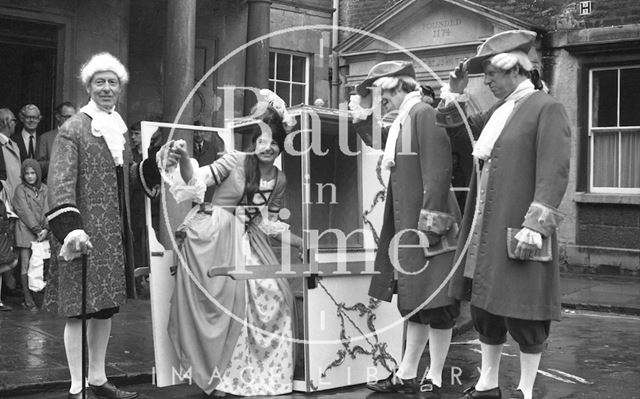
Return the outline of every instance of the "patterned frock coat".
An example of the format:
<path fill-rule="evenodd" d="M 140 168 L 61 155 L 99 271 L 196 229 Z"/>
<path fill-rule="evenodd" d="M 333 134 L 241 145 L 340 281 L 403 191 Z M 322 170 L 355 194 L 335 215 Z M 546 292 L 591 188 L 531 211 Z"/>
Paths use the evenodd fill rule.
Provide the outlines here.
<path fill-rule="evenodd" d="M 370 296 L 389 302 L 396 291 L 399 310 L 404 313 L 420 308 L 427 298 L 442 284 L 452 267 L 456 243 L 455 235 L 460 218 L 460 212 L 454 194 L 450 189 L 452 166 L 450 141 L 445 130 L 435 125 L 435 109 L 424 103 L 418 103 L 410 109 L 406 123 L 411 123 L 411 129 L 402 128 L 396 143 L 395 166 L 391 169 L 387 189 L 383 223 L 374 265 L 379 274 L 373 276 L 369 290 Z M 438 255 L 426 257 L 424 247 L 419 247 L 419 236 L 414 232 L 398 233 L 406 229 L 419 230 L 430 233 L 441 238 L 440 242 L 428 249 Z M 456 300 L 448 296 L 445 286 L 424 308 L 436 308 L 455 304 Z M 356 131 L 367 145 L 371 145 L 371 118 L 355 124 Z M 397 265 L 403 269 L 398 271 L 392 262 L 389 249 L 395 235 L 398 240 Z M 405 140 L 410 140 L 410 151 L 402 151 Z M 405 137 L 409 131 L 411 137 Z"/>
<path fill-rule="evenodd" d="M 88 258 L 87 273 L 87 313 L 123 305 L 126 299 L 125 276 L 125 262 L 133 259 L 130 252 L 132 248 L 128 212 L 129 184 L 141 184 L 146 193 L 151 196 L 157 192 L 156 186 L 161 181 L 155 161 L 150 158 L 138 164 L 133 164 L 129 141 L 126 142 L 123 154 L 124 161 L 121 173 L 116 169 L 112 156 L 104 138 L 94 136 L 91 131 L 91 117 L 81 112 L 71 118 L 61 126 L 54 142 L 55 151 L 50 161 L 48 177 L 50 211 L 47 215 L 52 232 L 52 258 L 45 299 L 45 308 L 67 317 L 81 315 L 81 258 L 68 261 L 58 257 L 61 245 L 68 233 L 76 229 L 84 229 L 90 238 L 93 248 Z"/>
<path fill-rule="evenodd" d="M 473 172 L 458 243 L 457 259 L 468 238 L 472 234 L 470 250 L 476 253 L 472 278 L 465 278 L 466 254 L 450 285 L 450 293 L 457 298 L 470 301 L 472 305 L 497 315 L 528 320 L 560 320 L 560 300 L 558 252 L 556 230 L 561 218 L 558 209 L 568 182 L 571 130 L 563 105 L 546 93 L 537 91 L 516 104 L 483 169 L 486 183 L 478 188 L 475 169 Z M 526 261 L 510 259 L 507 252 L 507 228 L 528 227 L 551 240 L 553 259 L 548 262 Z M 467 134 L 464 126 L 458 126 L 461 120 L 454 105 L 438 107 L 438 119 L 447 129 L 450 134 Z M 489 111 L 467 117 L 473 134 L 477 138 L 492 114 L 503 102 L 498 102 Z M 471 230 L 477 198 L 482 202 L 482 216 L 475 229 Z"/>

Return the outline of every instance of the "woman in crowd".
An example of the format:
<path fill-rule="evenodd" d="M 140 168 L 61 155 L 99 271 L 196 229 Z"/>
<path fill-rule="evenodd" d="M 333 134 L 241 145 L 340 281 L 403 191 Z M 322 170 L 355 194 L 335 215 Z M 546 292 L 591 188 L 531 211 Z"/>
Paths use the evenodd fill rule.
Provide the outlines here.
<path fill-rule="evenodd" d="M 210 205 L 197 205 L 190 211 L 179 229 L 185 236 L 180 250 L 187 267 L 206 292 L 200 290 L 183 267 L 179 267 L 170 310 L 169 333 L 182 366 L 192 370 L 192 378 L 205 393 L 220 397 L 229 394 L 245 396 L 282 394 L 292 391 L 294 358 L 292 340 L 293 296 L 286 279 L 260 279 L 237 281 L 225 276 L 208 277 L 207 272 L 213 267 L 280 263 L 269 244 L 268 236 L 279 237 L 289 226 L 277 220 L 286 187 L 285 175 L 273 163 L 284 148 L 286 114 L 282 100 L 278 99 L 269 102 L 259 102 L 252 113 L 260 123 L 254 125 L 251 152 L 232 152 L 208 165 L 196 168 L 197 162 L 189 157 L 184 147 L 174 142 L 167 143 L 160 154 L 168 154 L 168 165 L 173 165 L 178 157 L 181 178 L 192 187 L 201 187 L 194 196 L 179 195 L 180 183 L 174 185 L 171 190 L 184 200 L 203 201 L 205 186 L 217 186 Z M 302 244 L 297 237 L 292 244 L 298 248 Z M 240 323 L 232 317 L 245 321 Z"/>
<path fill-rule="evenodd" d="M 452 165 L 450 141 L 444 129 L 435 125 L 435 109 L 421 100 L 422 92 L 415 79 L 415 72 L 412 63 L 399 61 L 386 61 L 373 67 L 364 82 L 357 86 L 358 95 L 351 100 L 356 130 L 366 144 L 372 145 L 372 123 L 379 123 L 372 118 L 370 87 L 380 90 L 381 114 L 385 115 L 397 110 L 397 115 L 392 125 L 383 135 L 384 151 L 381 166 L 389 171 L 383 224 L 375 260 L 375 270 L 381 273 L 372 276 L 369 295 L 390 302 L 393 294 L 397 294 L 397 306 L 402 316 L 407 318 L 406 346 L 399 368 L 385 379 L 368 385 L 370 389 L 380 392 L 420 393 L 425 398 L 439 398 L 442 385 L 442 374 L 452 335 L 452 329 L 459 312 L 459 302 L 448 296 L 446 286 L 440 287 L 451 270 L 456 243 L 456 236 L 460 215 L 455 197 L 450 190 Z M 429 342 L 430 366 L 424 382 L 417 379 L 418 364 L 427 342 Z M 438 288 L 442 289 L 428 303 L 427 300 Z"/>
<path fill-rule="evenodd" d="M 484 73 L 484 82 L 499 101 L 486 112 L 466 117 L 476 140 L 473 153 L 479 167 L 479 177 L 474 170 L 459 241 L 459 254 L 465 260 L 451 284 L 452 296 L 471 301 L 471 315 L 481 343 L 482 361 L 480 376 L 474 387 L 467 389 L 461 399 L 502 398 L 498 380 L 500 358 L 508 331 L 520 348 L 520 382 L 509 398 L 531 399 L 538 366 L 549 333 L 551 320 L 560 320 L 560 300 L 558 254 L 556 230 L 562 218 L 558 209 L 568 182 L 571 131 L 565 111 L 561 104 L 542 90 L 543 86 L 538 79 L 530 80 L 535 75 L 528 53 L 537 35 L 529 31 L 506 31 L 489 38 L 478 50 L 477 54 L 451 74 L 449 86 L 442 89 L 443 103 L 438 107 L 439 118 L 452 134 L 466 134 L 454 100 L 465 110 L 464 91 L 468 80 L 467 74 Z M 467 254 L 461 252 L 468 238 L 470 242 Z"/>
<path fill-rule="evenodd" d="M 84 385 L 82 378 L 82 267 L 81 255 L 91 252 L 87 262 L 86 306 L 88 363 L 88 383 L 87 398 L 106 398 L 131 399 L 137 397 L 137 393 L 120 390 L 106 379 L 105 358 L 111 332 L 111 319 L 125 302 L 127 295 L 125 284 L 125 264 L 131 264 L 131 241 L 128 206 L 129 185 L 141 184 L 148 196 L 157 193 L 160 176 L 154 159 L 133 163 L 129 142 L 126 137 L 127 127 L 115 108 L 129 76 L 125 66 L 108 52 L 93 56 L 81 69 L 80 77 L 89 97 L 88 104 L 61 126 L 54 142 L 55 150 L 50 161 L 48 180 L 48 207 L 47 218 L 53 235 L 50 274 L 45 295 L 45 307 L 66 318 L 64 341 L 71 378 L 71 385 L 68 398 L 81 398 Z"/>
<path fill-rule="evenodd" d="M 38 311 L 30 291 L 27 276 L 31 254 L 31 243 L 35 241 L 41 242 L 48 238 L 48 224 L 45 215 L 47 208 L 47 187 L 41 182 L 42 176 L 39 163 L 33 159 L 28 158 L 22 164 L 22 183 L 16 189 L 13 199 L 13 207 L 20 220 L 16 223 L 16 247 L 19 248 L 21 267 L 21 278 L 24 296 L 23 306 L 32 311 Z"/>

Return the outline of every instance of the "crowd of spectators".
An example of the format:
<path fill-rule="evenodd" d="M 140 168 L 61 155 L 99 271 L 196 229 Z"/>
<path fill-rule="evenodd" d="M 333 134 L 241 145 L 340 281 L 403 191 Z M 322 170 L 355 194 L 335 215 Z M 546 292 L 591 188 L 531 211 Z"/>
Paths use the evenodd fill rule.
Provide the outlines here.
<path fill-rule="evenodd" d="M 49 162 L 55 150 L 54 141 L 60 127 L 77 112 L 76 106 L 67 100 L 56 106 L 54 116 L 55 127 L 48 131 L 41 125 L 42 115 L 39 107 L 33 104 L 24 105 L 16 114 L 9 108 L 0 108 L 0 291 L 0 311 L 10 311 L 14 309 L 6 302 L 16 303 L 33 312 L 37 312 L 42 303 L 44 291 L 33 291 L 34 285 L 30 280 L 30 264 L 38 264 L 41 260 L 32 258 L 32 246 L 48 243 L 50 235 L 45 216 L 47 210 L 47 187 L 46 182 L 49 169 Z M 148 267 L 146 229 L 144 218 L 143 193 L 133 193 L 131 200 L 132 217 L 131 226 L 136 243 L 134 247 L 135 267 Z M 129 135 L 134 160 L 140 161 L 142 157 L 140 120 L 129 126 Z M 33 274 L 39 274 L 41 279 L 45 280 L 48 260 L 44 259 L 43 266 Z M 201 142 L 198 149 L 204 148 Z"/>

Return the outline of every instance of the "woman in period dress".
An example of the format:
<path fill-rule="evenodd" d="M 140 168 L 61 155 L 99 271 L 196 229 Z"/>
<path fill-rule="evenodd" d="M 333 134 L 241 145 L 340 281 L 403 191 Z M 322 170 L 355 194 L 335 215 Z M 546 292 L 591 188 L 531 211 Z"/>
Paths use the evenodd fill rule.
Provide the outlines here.
<path fill-rule="evenodd" d="M 170 142 L 164 147 L 171 165 L 179 157 L 181 183 L 188 182 L 186 189 L 203 195 L 205 186 L 217 186 L 211 205 L 197 205 L 188 214 L 179 229 L 184 235 L 180 251 L 195 282 L 184 267 L 179 267 L 172 299 L 168 331 L 181 365 L 186 370 L 191 369 L 193 381 L 206 393 L 221 396 L 228 394 L 247 396 L 281 394 L 291 392 L 294 366 L 292 338 L 293 296 L 286 279 L 234 280 L 225 276 L 207 277 L 207 271 L 214 266 L 236 266 L 280 263 L 269 244 L 268 236 L 278 237 L 289 226 L 277 220 L 286 187 L 285 175 L 272 164 L 284 147 L 285 130 L 282 116 L 270 103 L 259 103 L 253 113 L 261 123 L 256 124 L 252 139 L 255 152 L 231 152 L 209 165 L 194 168 L 195 161 L 188 156 L 184 148 Z M 173 184 L 172 190 L 179 198 L 180 184 Z M 200 283 L 206 293 L 196 286 L 195 280 Z M 292 245 L 300 247 L 297 238 Z"/>

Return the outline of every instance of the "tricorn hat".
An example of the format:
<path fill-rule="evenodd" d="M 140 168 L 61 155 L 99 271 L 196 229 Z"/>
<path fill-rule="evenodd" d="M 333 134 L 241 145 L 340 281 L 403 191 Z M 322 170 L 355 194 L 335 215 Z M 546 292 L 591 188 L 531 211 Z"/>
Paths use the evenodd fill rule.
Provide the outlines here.
<path fill-rule="evenodd" d="M 467 60 L 464 65 L 468 73 L 475 74 L 483 72 L 483 62 L 488 59 L 498 54 L 520 50 L 527 54 L 533 45 L 537 35 L 535 32 L 526 30 L 511 30 L 496 34 L 488 39 L 478 47 L 477 54 L 473 57 Z"/>
<path fill-rule="evenodd" d="M 356 91 L 360 96 L 364 96 L 368 95 L 370 91 L 369 87 L 379 78 L 385 77 L 402 76 L 409 76 L 415 79 L 415 71 L 412 63 L 407 61 L 386 61 L 377 64 L 370 70 L 365 80 L 356 86 Z"/>

